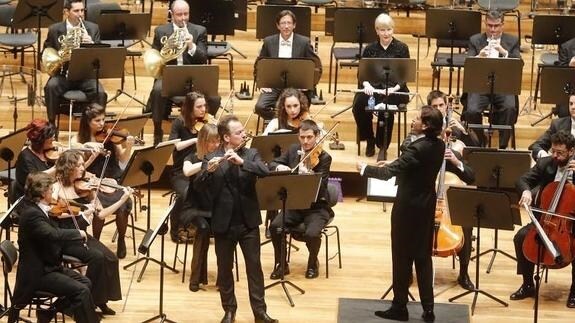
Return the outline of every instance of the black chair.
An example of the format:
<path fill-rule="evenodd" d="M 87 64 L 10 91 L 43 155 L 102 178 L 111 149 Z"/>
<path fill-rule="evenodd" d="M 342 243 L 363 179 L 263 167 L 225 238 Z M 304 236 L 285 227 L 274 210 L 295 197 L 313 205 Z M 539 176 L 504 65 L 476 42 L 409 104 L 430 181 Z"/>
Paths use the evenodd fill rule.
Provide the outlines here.
<path fill-rule="evenodd" d="M 35 32 L 27 32 L 16 30 L 12 27 L 12 21 L 16 7 L 5 4 L 0 4 L 0 27 L 6 27 L 6 32 L 0 34 L 0 53 L 12 53 L 15 59 L 19 53 L 21 60 L 20 66 L 25 66 L 24 61 L 24 53 L 32 53 L 33 55 L 34 66 L 36 66 L 36 53 L 34 45 L 36 44 L 37 36 Z"/>

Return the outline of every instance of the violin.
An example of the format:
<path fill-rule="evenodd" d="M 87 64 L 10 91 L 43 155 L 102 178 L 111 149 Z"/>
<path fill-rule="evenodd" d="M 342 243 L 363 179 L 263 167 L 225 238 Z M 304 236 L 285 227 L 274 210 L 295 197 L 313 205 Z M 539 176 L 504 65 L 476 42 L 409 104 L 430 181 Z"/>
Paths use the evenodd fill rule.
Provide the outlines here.
<path fill-rule="evenodd" d="M 204 117 L 196 119 L 196 120 L 193 126 L 193 130 L 197 133 L 198 132 L 202 129 L 204 125 L 208 123 L 213 124 L 217 124 L 215 117 L 208 113 L 206 113 Z"/>
<path fill-rule="evenodd" d="M 309 112 L 304 112 L 304 113 L 295 118 L 296 119 L 291 119 L 287 121 L 287 125 L 293 128 L 299 129 L 301 124 L 301 121 L 305 120 L 310 119 L 310 117 Z"/>
<path fill-rule="evenodd" d="M 51 208 L 48 212 L 50 216 L 58 217 L 64 214 L 69 214 L 73 216 L 77 216 L 82 211 L 86 209 L 84 205 L 71 200 L 67 201 L 63 199 L 59 198 L 58 200 L 54 201 L 50 204 Z"/>
<path fill-rule="evenodd" d="M 110 142 L 114 144 L 121 144 L 125 142 L 130 135 L 129 131 L 126 129 L 120 129 L 116 127 L 113 128 L 108 126 L 104 126 L 104 128 L 96 133 L 94 137 L 96 142 L 105 143 L 103 144 Z M 139 145 L 143 145 L 144 141 L 138 137 L 134 137 L 135 143 Z"/>
<path fill-rule="evenodd" d="M 305 165 L 309 171 L 310 170 L 316 167 L 319 163 L 319 156 L 323 150 L 322 145 L 323 141 L 333 132 L 340 122 L 338 121 L 331 127 L 325 135 L 318 140 L 314 146 L 308 152 L 302 153 L 302 157 L 299 163 L 291 169 L 292 174 L 296 169 L 298 169 L 300 165 Z"/>
<path fill-rule="evenodd" d="M 61 144 L 58 142 L 53 142 L 51 147 L 45 148 L 43 152 L 46 159 L 51 161 L 55 161 L 59 158 L 61 154 L 67 150 L 72 150 L 79 151 L 87 153 L 91 153 L 95 150 L 92 148 L 86 148 L 82 147 L 74 148 L 69 148 L 65 147 Z M 108 152 L 104 149 L 97 150 L 97 151 L 102 154 L 106 154 Z"/>
<path fill-rule="evenodd" d="M 117 184 L 116 180 L 109 178 L 105 178 L 101 180 L 94 177 L 90 178 L 84 177 L 74 180 L 74 188 L 77 195 L 81 197 L 86 197 L 91 195 L 96 189 L 103 193 L 110 194 L 114 193 L 117 190 L 122 190 L 125 188 L 122 186 Z"/>

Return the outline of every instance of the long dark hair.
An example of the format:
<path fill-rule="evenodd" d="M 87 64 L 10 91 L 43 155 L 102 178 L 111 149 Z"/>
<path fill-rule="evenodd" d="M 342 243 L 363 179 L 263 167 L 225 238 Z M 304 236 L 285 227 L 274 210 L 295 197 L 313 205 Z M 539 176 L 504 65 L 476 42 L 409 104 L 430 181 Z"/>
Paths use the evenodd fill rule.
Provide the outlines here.
<path fill-rule="evenodd" d="M 181 112 L 181 116 L 183 120 L 186 127 L 190 129 L 194 126 L 196 119 L 193 115 L 194 108 L 195 104 L 198 99 L 205 99 L 204 95 L 198 92 L 190 92 L 186 94 L 184 102 L 182 106 Z"/>
<path fill-rule="evenodd" d="M 297 98 L 300 104 L 300 112 L 298 116 L 299 117 L 309 112 L 309 105 L 307 97 L 299 90 L 292 88 L 286 88 L 280 95 L 277 102 L 278 120 L 278 124 L 280 129 L 286 129 L 288 125 L 289 118 L 285 109 L 285 103 L 286 99 L 293 96 L 293 97 Z"/>
<path fill-rule="evenodd" d="M 105 114 L 105 109 L 100 105 L 96 103 L 91 103 L 84 111 L 80 120 L 79 130 L 77 138 L 79 143 L 85 143 L 91 141 L 91 134 L 92 136 L 90 125 L 91 120 L 97 117 Z"/>

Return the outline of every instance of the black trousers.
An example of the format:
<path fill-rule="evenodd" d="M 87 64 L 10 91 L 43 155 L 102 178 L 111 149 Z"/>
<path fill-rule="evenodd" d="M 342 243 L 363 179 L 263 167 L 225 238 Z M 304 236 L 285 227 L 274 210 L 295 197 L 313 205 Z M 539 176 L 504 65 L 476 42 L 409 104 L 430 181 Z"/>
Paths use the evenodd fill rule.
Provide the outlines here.
<path fill-rule="evenodd" d="M 252 228 L 247 228 L 243 225 L 236 226 L 231 226 L 226 233 L 214 233 L 218 269 L 217 278 L 222 306 L 225 311 L 235 312 L 237 308 L 237 302 L 234 290 L 234 279 L 233 272 L 234 252 L 237 244 L 239 244 L 244 257 L 248 282 L 249 299 L 253 314 L 267 312 L 267 307 L 265 301 L 265 288 L 260 256 L 260 235 L 258 227 Z"/>
<path fill-rule="evenodd" d="M 361 92 L 355 95 L 352 110 L 359 134 L 359 140 L 369 140 L 367 141 L 375 140 L 376 145 L 381 148 L 383 147 L 388 148 L 392 137 L 394 122 L 394 112 L 376 112 L 377 118 L 376 135 L 374 135 L 372 120 L 373 120 L 374 112 L 365 110 L 368 104 L 369 96 Z M 398 96 L 391 96 L 387 103 L 396 105 L 400 103 Z M 385 102 L 385 96 L 382 95 L 374 94 L 376 104 Z M 384 133 L 386 133 L 385 144 L 384 141 Z"/>
<path fill-rule="evenodd" d="M 393 287 L 394 297 L 392 303 L 393 307 L 405 307 L 408 300 L 408 294 L 409 282 L 412 272 L 411 270 L 414 263 L 415 265 L 419 292 L 422 306 L 424 310 L 432 310 L 434 305 L 433 284 L 433 272 L 431 254 L 431 249 L 428 254 L 417 257 L 406 253 L 405 246 L 394 244 L 392 239 L 392 243 Z M 404 234 L 408 234 L 406 231 Z"/>
<path fill-rule="evenodd" d="M 308 267 L 315 266 L 321 245 L 321 233 L 327 224 L 330 215 L 328 211 L 324 209 L 308 209 L 306 210 L 290 210 L 286 211 L 285 222 L 286 228 L 293 228 L 298 226 L 302 223 L 305 223 L 303 235 L 303 239 L 306 243 L 307 248 L 309 252 L 308 263 Z M 280 214 L 274 218 L 270 225 L 270 230 L 272 241 L 274 248 L 274 258 L 276 264 L 287 259 L 281 259 L 282 234 L 281 231 L 283 214 Z M 284 251 L 284 256 L 287 257 L 287 251 Z"/>
<path fill-rule="evenodd" d="M 514 125 L 518 114 L 516 103 L 516 99 L 514 95 L 507 95 L 495 94 L 492 101 L 489 95 L 485 94 L 468 93 L 467 104 L 465 114 L 465 120 L 470 124 L 482 124 L 482 114 L 489 104 L 492 104 L 493 108 L 493 120 L 491 120 L 492 124 L 497 125 Z M 507 148 L 511 134 L 511 130 L 499 130 L 499 148 L 503 149 Z M 486 140 L 483 129 L 473 129 L 476 133 L 480 142 L 478 143 L 482 146 L 486 146 Z"/>
<path fill-rule="evenodd" d="M 191 271 L 190 284 L 201 284 L 199 283 L 207 284 L 208 282 L 207 268 L 208 262 L 208 253 L 210 241 L 211 228 L 210 227 L 210 218 L 206 218 L 201 216 L 196 216 L 191 219 L 190 223 L 195 226 L 196 230 L 193 245 L 193 254 L 191 262 Z"/>
<path fill-rule="evenodd" d="M 56 75 L 51 77 L 47 82 L 44 89 L 45 99 L 47 110 L 48 119 L 51 123 L 55 123 L 56 116 L 59 110 L 60 104 L 63 100 L 62 94 L 70 90 L 80 90 L 86 94 L 90 102 L 96 102 L 106 108 L 107 99 L 107 95 L 101 83 L 98 85 L 98 92 L 96 92 L 97 83 L 95 79 L 89 79 L 78 81 L 70 81 L 63 75 Z"/>
<path fill-rule="evenodd" d="M 459 260 L 460 264 L 460 273 L 462 269 L 463 270 L 467 271 L 467 268 L 469 264 L 472 247 L 472 232 L 473 228 L 471 227 L 462 227 L 463 231 L 464 241 L 463 245 L 461 249 L 458 253 Z"/>
<path fill-rule="evenodd" d="M 177 236 L 178 230 L 181 226 L 181 219 L 182 211 L 184 203 L 187 193 L 190 182 L 189 178 L 182 174 L 172 174 L 170 180 L 172 188 L 176 193 L 176 199 L 174 207 L 170 215 L 170 234 L 173 236 Z"/>

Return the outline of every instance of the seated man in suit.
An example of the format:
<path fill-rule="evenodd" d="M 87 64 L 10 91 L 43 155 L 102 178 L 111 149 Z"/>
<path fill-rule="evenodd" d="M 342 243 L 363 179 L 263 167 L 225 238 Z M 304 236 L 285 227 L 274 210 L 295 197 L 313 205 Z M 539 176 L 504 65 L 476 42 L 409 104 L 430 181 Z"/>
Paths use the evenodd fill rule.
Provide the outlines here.
<path fill-rule="evenodd" d="M 285 223 L 287 228 L 298 227 L 301 223 L 305 223 L 304 237 L 309 253 L 307 268 L 305 277 L 309 279 L 318 277 L 318 255 L 321 244 L 321 233 L 334 213 L 328 205 L 328 193 L 327 188 L 332 158 L 325 150 L 321 150 L 316 161 L 309 157 L 299 168 L 299 173 L 318 173 L 322 175 L 322 179 L 317 199 L 308 209 L 300 210 L 286 210 Z M 286 153 L 272 161 L 269 166 L 271 170 L 285 171 L 297 166 L 302 158 L 301 152 L 308 154 L 315 146 L 321 134 L 321 128 L 312 120 L 303 120 L 299 129 L 299 144 L 293 144 Z M 281 279 L 281 262 L 284 262 L 284 275 L 290 272 L 285 258 L 281 260 L 282 236 L 281 230 L 282 224 L 282 213 L 271 222 L 270 229 L 274 249 L 275 267 L 269 279 Z M 283 254 L 287 257 L 287 252 Z"/>
<path fill-rule="evenodd" d="M 55 120 L 58 113 L 63 94 L 70 90 L 80 90 L 85 93 L 91 102 L 96 102 L 105 108 L 107 101 L 107 95 L 101 83 L 97 84 L 96 79 L 87 79 L 76 81 L 69 81 L 67 78 L 68 64 L 66 61 L 58 71 L 57 69 L 47 82 L 44 89 L 48 119 L 50 123 L 55 124 Z M 64 14 L 66 17 L 65 21 L 59 22 L 50 26 L 48 32 L 44 45 L 44 50 L 51 48 L 57 51 L 61 50 L 64 43 L 59 41 L 60 36 L 66 37 L 73 35 L 75 30 L 81 34 L 80 43 L 100 43 L 100 34 L 98 25 L 94 23 L 84 20 L 85 10 L 83 0 L 66 0 L 64 4 Z"/>
<path fill-rule="evenodd" d="M 570 95 L 569 98 L 569 116 L 568 116 L 553 120 L 549 128 L 533 143 L 528 147 L 532 152 L 532 158 L 536 161 L 540 158 L 550 156 L 549 151 L 551 147 L 551 139 L 552 135 L 562 130 L 566 131 L 570 133 L 575 136 L 575 95 Z"/>
<path fill-rule="evenodd" d="M 498 11 L 491 11 L 486 14 L 486 32 L 474 35 L 470 38 L 468 52 L 468 57 L 511 58 L 520 58 L 520 50 L 519 41 L 517 37 L 503 32 L 504 22 L 504 15 Z M 494 109 L 494 117 L 493 124 L 506 125 L 513 125 L 516 121 L 518 113 L 516 103 L 516 99 L 514 95 L 495 94 L 491 100 L 490 94 L 468 93 L 467 104 L 465 115 L 465 120 L 470 124 L 482 124 L 482 113 L 490 103 Z M 510 130 L 499 130 L 499 148 L 503 149 L 507 147 L 510 136 Z M 476 130 L 481 145 L 484 145 L 486 140 L 482 130 Z"/>
<path fill-rule="evenodd" d="M 99 322 L 90 290 L 91 286 L 90 280 L 73 270 L 62 266 L 62 245 L 68 242 L 77 241 L 84 241 L 88 238 L 85 231 L 74 229 L 60 229 L 58 225 L 48 214 L 51 207 L 54 178 L 50 175 L 42 172 L 29 174 L 26 184 L 26 197 L 21 208 L 18 235 L 18 241 L 20 256 L 11 310 L 8 322 L 16 322 L 19 310 L 28 304 L 35 291 L 39 290 L 65 297 L 59 303 L 64 309 L 68 308 L 73 313 L 74 321 L 88 323 Z M 52 318 L 41 315 L 37 318 L 39 322 L 49 322 Z M 93 208 L 85 211 L 84 215 L 88 216 L 94 212 Z"/>
<path fill-rule="evenodd" d="M 559 48 L 558 55 L 558 61 L 554 63 L 559 66 L 564 66 L 575 67 L 575 37 L 563 43 Z M 561 118 L 570 116 L 570 108 L 566 104 L 562 103 L 556 106 L 556 114 Z"/>
<path fill-rule="evenodd" d="M 269 36 L 264 39 L 263 44 L 256 62 L 262 58 L 308 58 L 314 61 L 315 65 L 315 78 L 314 83 L 317 84 L 322 72 L 322 68 L 320 59 L 314 51 L 307 37 L 294 33 L 296 26 L 296 16 L 291 10 L 283 10 L 276 16 L 276 26 L 280 33 Z M 275 116 L 275 110 L 276 102 L 283 89 L 262 88 L 261 93 L 255 106 L 255 113 L 267 120 L 272 120 Z M 308 90 L 308 99 L 311 95 Z M 254 75 L 256 72 L 254 65 Z"/>
<path fill-rule="evenodd" d="M 205 27 L 198 25 L 189 22 L 190 12 L 189 6 L 187 2 L 183 0 L 175 0 L 171 5 L 170 14 L 171 12 L 172 22 L 157 27 L 154 31 L 154 37 L 152 47 L 159 51 L 165 46 L 161 42 L 162 37 L 169 37 L 180 28 L 185 34 L 184 42 L 187 47 L 185 51 L 177 58 L 169 61 L 165 64 L 172 65 L 207 64 L 207 31 Z M 154 125 L 154 146 L 162 141 L 163 135 L 162 126 L 162 120 L 167 119 L 170 113 L 170 106 L 169 98 L 162 96 L 162 78 L 155 79 L 147 104 L 146 110 L 152 112 L 152 117 Z M 207 99 L 208 111 L 213 116 L 219 107 L 221 98 L 217 97 Z"/>

